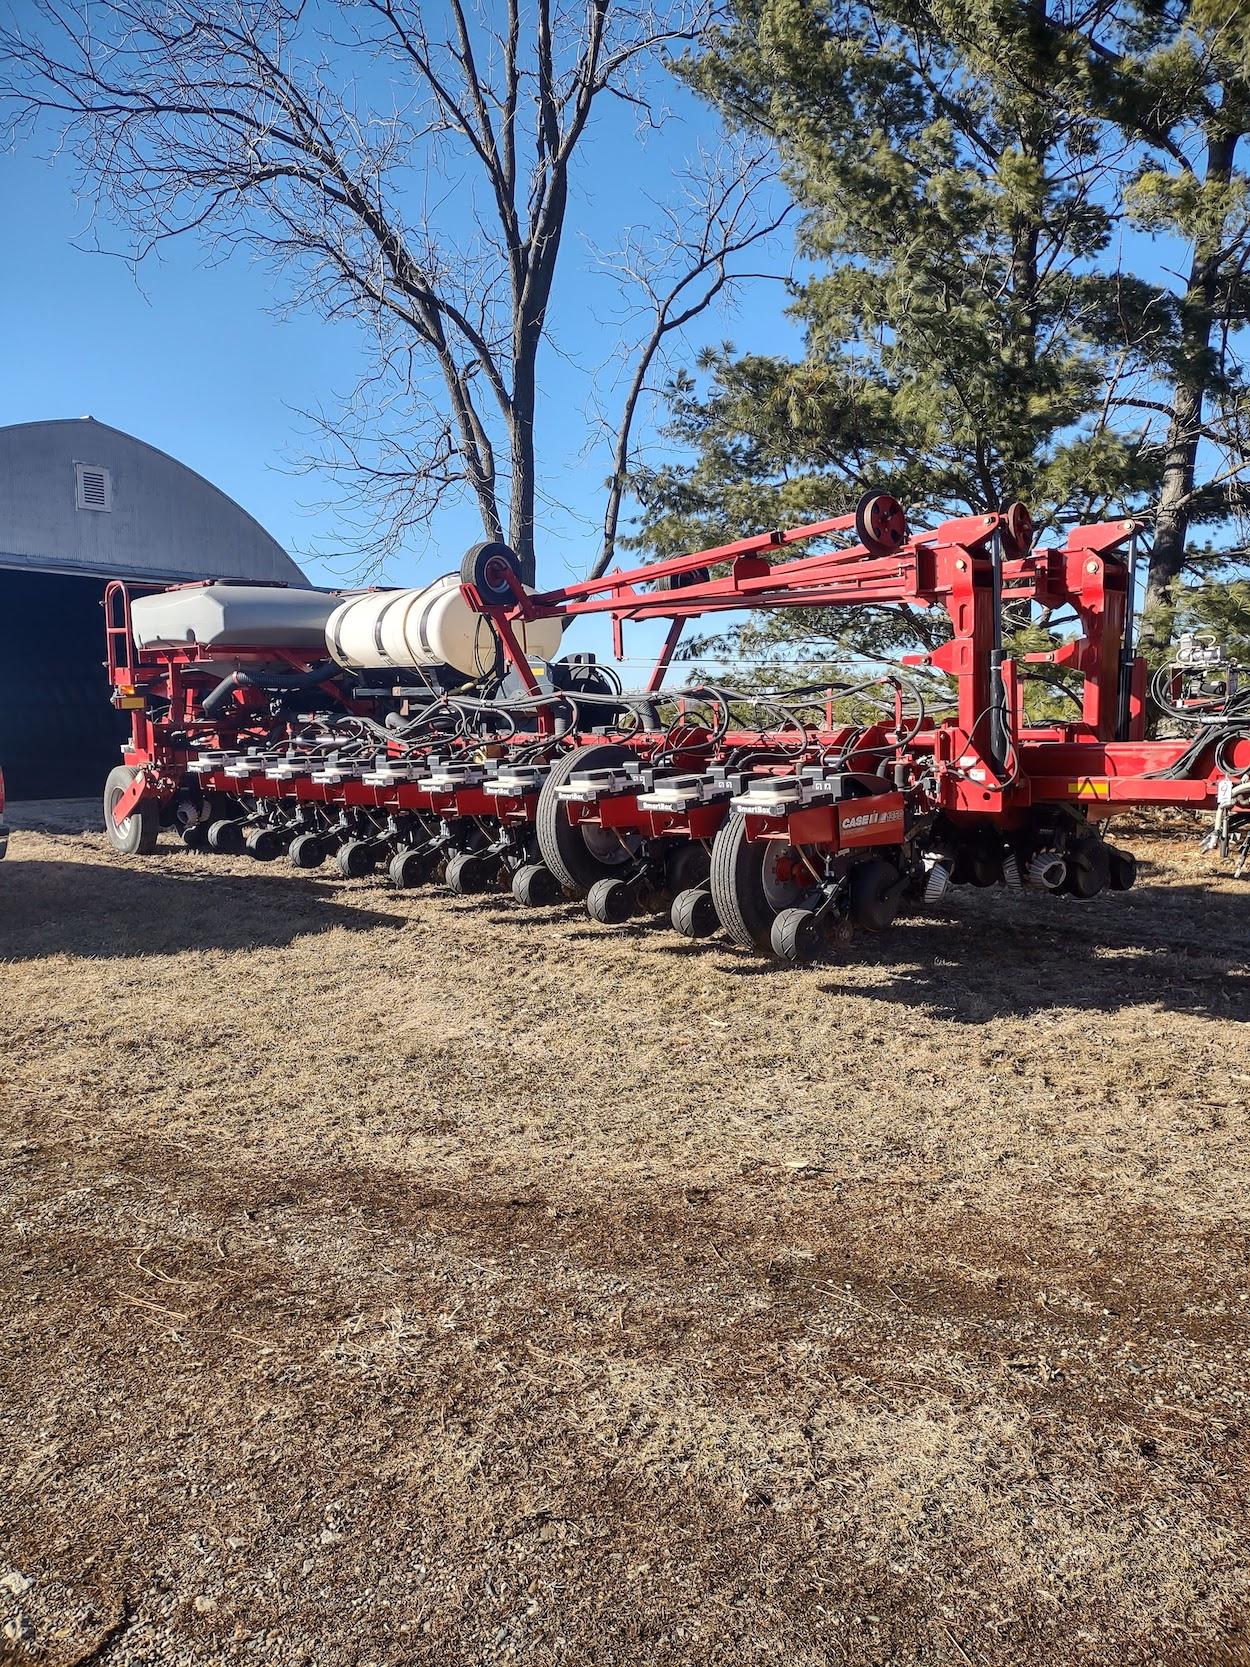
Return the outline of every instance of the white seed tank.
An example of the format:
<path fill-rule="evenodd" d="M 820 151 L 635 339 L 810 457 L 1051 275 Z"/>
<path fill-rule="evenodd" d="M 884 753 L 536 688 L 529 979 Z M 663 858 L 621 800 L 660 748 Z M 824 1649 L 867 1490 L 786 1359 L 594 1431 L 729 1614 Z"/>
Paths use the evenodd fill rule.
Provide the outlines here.
<path fill-rule="evenodd" d="M 178 587 L 132 600 L 131 617 L 134 640 L 140 649 L 171 650 L 187 647 L 285 648 L 323 653 L 326 624 L 340 600 L 338 593 L 293 587 L 222 583 Z"/>
<path fill-rule="evenodd" d="M 496 641 L 487 620 L 473 611 L 461 594 L 459 576 L 451 573 L 422 588 L 368 591 L 342 599 L 325 626 L 325 643 L 331 655 L 341 666 L 356 670 L 446 665 L 468 677 L 486 676 L 495 666 Z M 528 655 L 551 660 L 558 651 L 563 627 L 557 618 L 514 624 L 517 640 Z"/>

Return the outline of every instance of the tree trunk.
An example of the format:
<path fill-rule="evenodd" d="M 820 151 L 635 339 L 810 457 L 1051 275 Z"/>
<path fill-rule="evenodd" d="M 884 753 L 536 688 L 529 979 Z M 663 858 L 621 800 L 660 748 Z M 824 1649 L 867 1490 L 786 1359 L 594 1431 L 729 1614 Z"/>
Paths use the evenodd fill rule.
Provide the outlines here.
<path fill-rule="evenodd" d="M 519 557 L 522 582 L 532 587 L 536 584 L 535 515 L 535 463 L 534 424 L 536 393 L 536 352 L 528 347 L 517 354 L 514 370 L 511 413 L 509 422 L 511 477 L 509 543 Z"/>
<path fill-rule="evenodd" d="M 1212 374 L 1211 345 L 1219 268 L 1219 230 L 1196 243 L 1181 308 L 1180 368 L 1175 385 L 1162 468 L 1154 541 L 1149 563 L 1146 598 L 1146 610 L 1171 604 L 1184 566 L 1204 402 Z M 1226 186 L 1230 180 L 1238 135 L 1222 133 L 1209 138 L 1204 183 Z M 1143 637 L 1155 641 L 1156 633 L 1147 625 Z"/>

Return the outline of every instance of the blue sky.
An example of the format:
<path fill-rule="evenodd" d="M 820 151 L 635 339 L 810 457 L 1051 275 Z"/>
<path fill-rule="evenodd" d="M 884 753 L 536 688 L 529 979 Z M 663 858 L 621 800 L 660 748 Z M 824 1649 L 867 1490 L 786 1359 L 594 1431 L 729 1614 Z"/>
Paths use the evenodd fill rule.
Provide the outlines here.
<path fill-rule="evenodd" d="M 0 423 L 90 414 L 164 449 L 214 482 L 256 516 L 321 582 L 344 583 L 351 562 L 322 565 L 301 552 L 335 544 L 336 517 L 316 505 L 336 492 L 333 482 L 292 472 L 292 462 L 310 441 L 298 409 L 333 405 L 335 396 L 351 388 L 364 364 L 361 338 L 352 324 L 329 325 L 310 314 L 274 315 L 275 273 L 241 254 L 215 265 L 191 238 L 171 243 L 135 277 L 127 262 L 78 247 L 91 241 L 90 202 L 77 200 L 74 170 L 67 159 L 49 161 L 47 141 L 0 159 L 0 209 L 8 226 L 21 228 L 21 258 L 0 262 L 0 306 L 8 323 L 4 374 L 0 382 Z M 558 350 L 543 355 L 540 438 L 548 500 L 541 504 L 540 578 L 554 584 L 581 575 L 594 553 L 606 458 L 586 456 L 588 378 L 612 348 L 608 313 L 614 298 L 585 240 L 607 244 L 625 224 L 645 222 L 674 168 L 717 134 L 711 114 L 665 75 L 663 92 L 672 114 L 641 142 L 628 106 L 608 102 L 591 133 L 578 168 L 552 314 Z M 730 339 L 758 350 L 794 348 L 799 338 L 784 316 L 781 285 L 760 281 L 743 290 L 735 308 L 700 320 L 699 341 Z M 389 583 L 417 582 L 447 570 L 481 533 L 475 509 L 468 503 L 440 514 L 432 538 L 418 533 L 384 574 Z M 124 248 L 126 234 L 103 226 L 99 238 Z M 784 271 L 788 254 L 784 240 L 771 259 Z M 655 435 L 646 414 L 640 436 Z"/>

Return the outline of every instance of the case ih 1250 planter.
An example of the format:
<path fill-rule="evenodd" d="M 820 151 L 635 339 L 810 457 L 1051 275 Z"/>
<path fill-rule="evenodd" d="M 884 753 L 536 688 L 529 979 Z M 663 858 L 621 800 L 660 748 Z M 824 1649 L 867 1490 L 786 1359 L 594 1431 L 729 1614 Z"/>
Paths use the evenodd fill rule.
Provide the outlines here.
<path fill-rule="evenodd" d="M 690 937 L 722 931 L 737 943 L 796 961 L 890 923 L 905 903 L 936 902 L 951 884 L 1023 886 L 1085 898 L 1134 884 L 1135 860 L 1099 832 L 1109 814 L 1152 804 L 1215 811 L 1215 840 L 1244 854 L 1250 834 L 1250 693 L 1220 656 L 1191 643 L 1152 692 L 1178 737 L 1147 741 L 1145 665 L 1132 651 L 1133 521 L 1076 526 L 1062 544 L 1036 544 L 1024 505 L 912 532 L 895 500 L 878 493 L 850 514 L 542 593 L 526 592 L 506 545 L 475 547 L 455 574 L 421 590 L 333 593 L 233 584 L 186 586 L 134 599 L 120 582 L 106 591 L 108 662 L 115 703 L 133 714 L 132 740 L 105 788 L 106 829 L 117 850 L 143 853 L 167 827 L 191 845 L 315 867 L 330 859 L 349 878 L 383 868 L 399 887 L 436 880 L 461 893 L 507 884 L 521 903 L 546 904 L 576 893 L 605 925 L 652 913 Z M 684 623 L 730 611 L 894 606 L 946 612 L 950 637 L 881 680 L 743 691 L 704 681 L 665 688 Z M 644 690 L 627 692 L 588 655 L 557 656 L 564 627 L 585 614 L 611 618 L 618 659 L 624 622 L 663 619 L 669 630 Z M 1052 652 L 1015 659 L 1004 651 L 1003 615 L 1070 609 L 1077 634 Z M 1025 684 L 1039 675 L 1062 684 L 1073 704 L 1061 720 L 1026 721 Z"/>

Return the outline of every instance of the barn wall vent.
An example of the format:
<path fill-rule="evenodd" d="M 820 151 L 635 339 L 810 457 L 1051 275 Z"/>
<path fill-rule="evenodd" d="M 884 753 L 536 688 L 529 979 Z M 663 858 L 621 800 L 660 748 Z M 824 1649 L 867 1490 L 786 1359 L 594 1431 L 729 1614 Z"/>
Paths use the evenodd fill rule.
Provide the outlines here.
<path fill-rule="evenodd" d="M 102 467 L 78 463 L 76 467 L 76 501 L 78 510 L 111 511 L 111 478 L 108 470 Z"/>

